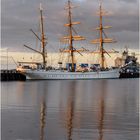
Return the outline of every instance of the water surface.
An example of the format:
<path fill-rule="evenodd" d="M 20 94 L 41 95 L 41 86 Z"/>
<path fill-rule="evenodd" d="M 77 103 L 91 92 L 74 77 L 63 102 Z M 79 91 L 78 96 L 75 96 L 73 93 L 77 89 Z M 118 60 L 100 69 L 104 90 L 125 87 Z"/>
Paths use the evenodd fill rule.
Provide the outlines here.
<path fill-rule="evenodd" d="M 71 80 L 59 81 L 60 80 L 40 81 L 14 82 L 1 82 L 2 96 L 2 127 L 1 131 L 2 135 L 2 140 L 138 140 L 138 127 L 139 122 L 138 118 L 139 102 L 138 98 L 139 96 L 139 79 L 115 79 L 110 80 L 79 80 L 75 81 Z"/>

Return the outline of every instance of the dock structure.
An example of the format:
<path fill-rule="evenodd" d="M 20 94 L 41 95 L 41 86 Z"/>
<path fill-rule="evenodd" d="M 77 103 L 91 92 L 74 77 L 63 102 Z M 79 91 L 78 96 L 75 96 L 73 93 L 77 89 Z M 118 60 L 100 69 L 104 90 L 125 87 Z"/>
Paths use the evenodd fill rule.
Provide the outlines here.
<path fill-rule="evenodd" d="M 26 76 L 20 73 L 15 70 L 0 70 L 0 75 L 1 73 L 0 80 L 3 81 L 25 81 L 26 80 Z"/>

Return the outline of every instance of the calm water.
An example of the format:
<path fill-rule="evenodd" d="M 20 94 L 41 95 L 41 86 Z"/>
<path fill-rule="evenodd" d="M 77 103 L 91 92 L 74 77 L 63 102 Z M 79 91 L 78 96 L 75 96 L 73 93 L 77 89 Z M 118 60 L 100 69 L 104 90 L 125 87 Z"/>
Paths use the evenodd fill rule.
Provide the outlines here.
<path fill-rule="evenodd" d="M 138 132 L 139 122 L 138 118 L 139 104 L 139 79 L 119 79 L 113 80 L 105 80 L 65 81 L 38 81 L 16 82 L 2 82 L 1 86 L 2 92 L 2 127 L 1 131 L 2 135 L 2 140 L 138 140 Z"/>

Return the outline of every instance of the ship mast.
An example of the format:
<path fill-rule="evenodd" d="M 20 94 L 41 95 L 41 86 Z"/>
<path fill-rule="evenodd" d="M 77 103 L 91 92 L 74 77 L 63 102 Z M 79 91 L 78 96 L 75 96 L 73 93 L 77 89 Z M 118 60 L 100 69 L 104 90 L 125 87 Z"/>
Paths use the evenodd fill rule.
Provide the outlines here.
<path fill-rule="evenodd" d="M 36 52 L 37 53 L 41 54 L 43 59 L 43 69 L 47 68 L 46 67 L 46 54 L 45 47 L 47 43 L 45 36 L 44 29 L 43 14 L 43 9 L 41 3 L 40 5 L 40 9 L 39 7 L 40 13 L 40 20 L 41 28 L 40 26 L 41 30 L 41 37 L 39 36 L 31 29 L 30 30 L 41 43 L 42 50 L 40 51 L 37 50 L 30 47 L 26 45 L 23 46 L 31 50 Z"/>
<path fill-rule="evenodd" d="M 67 27 L 68 27 L 68 33 L 69 35 L 62 38 L 61 41 L 63 42 L 67 42 L 69 44 L 69 48 L 66 50 L 63 49 L 59 51 L 63 52 L 67 52 L 70 53 L 72 68 L 71 67 L 71 72 L 74 72 L 75 71 L 74 64 L 75 63 L 74 58 L 74 53 L 77 52 L 81 55 L 81 53 L 79 53 L 84 51 L 84 49 L 79 49 L 77 50 L 74 46 L 73 48 L 73 43 L 74 41 L 85 40 L 85 38 L 81 36 L 79 36 L 73 27 L 73 25 L 76 25 L 81 23 L 79 22 L 73 22 L 72 19 L 72 10 L 70 9 L 74 8 L 74 7 L 71 2 L 72 1 L 68 0 L 68 3 L 65 9 L 68 10 L 68 23 L 64 25 Z M 73 31 L 74 33 L 77 35 L 73 35 Z"/>
<path fill-rule="evenodd" d="M 41 29 L 41 42 L 42 50 L 43 64 L 43 68 L 47 67 L 46 66 L 46 61 L 45 56 L 46 58 L 45 51 L 46 42 L 45 39 L 44 28 L 43 15 L 43 9 L 41 3 L 40 6 L 40 15 Z"/>
<path fill-rule="evenodd" d="M 105 61 L 104 57 L 103 44 L 103 31 L 102 18 L 102 7 L 100 3 L 100 26 L 99 24 L 100 32 L 100 42 L 99 46 L 100 48 L 101 62 L 101 67 L 104 68 L 105 67 L 104 64 L 104 59 Z"/>
<path fill-rule="evenodd" d="M 73 46 L 73 41 L 72 28 L 72 22 L 71 9 L 71 5 L 70 0 L 68 0 L 68 13 L 69 27 L 69 32 L 70 38 L 69 42 L 70 40 L 69 48 L 71 57 L 72 65 L 72 72 L 74 72 L 74 53 L 73 49 L 74 51 Z"/>
<path fill-rule="evenodd" d="M 108 14 L 107 13 L 107 12 L 102 9 L 102 0 L 100 0 L 99 7 L 99 11 L 98 16 L 99 14 L 99 27 L 96 28 L 96 30 L 99 30 L 99 38 L 92 41 L 91 43 L 95 44 L 99 44 L 99 51 L 94 53 L 99 53 L 100 55 L 100 67 L 104 69 L 105 67 L 105 53 L 106 53 L 110 56 L 108 53 L 116 53 L 115 51 L 111 52 L 113 51 L 107 52 L 104 48 L 104 43 L 112 43 L 116 42 L 114 39 L 108 38 L 104 31 L 104 29 L 107 29 L 112 27 L 110 26 L 103 26 L 103 16 Z"/>

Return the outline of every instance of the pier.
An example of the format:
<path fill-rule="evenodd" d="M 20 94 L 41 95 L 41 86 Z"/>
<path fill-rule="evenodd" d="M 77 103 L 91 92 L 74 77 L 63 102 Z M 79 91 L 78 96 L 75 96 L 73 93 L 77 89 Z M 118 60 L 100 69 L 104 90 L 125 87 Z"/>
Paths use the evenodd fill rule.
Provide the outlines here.
<path fill-rule="evenodd" d="M 3 81 L 25 81 L 26 80 L 26 76 L 20 73 L 15 70 L 0 70 L 1 75 L 0 80 Z"/>

